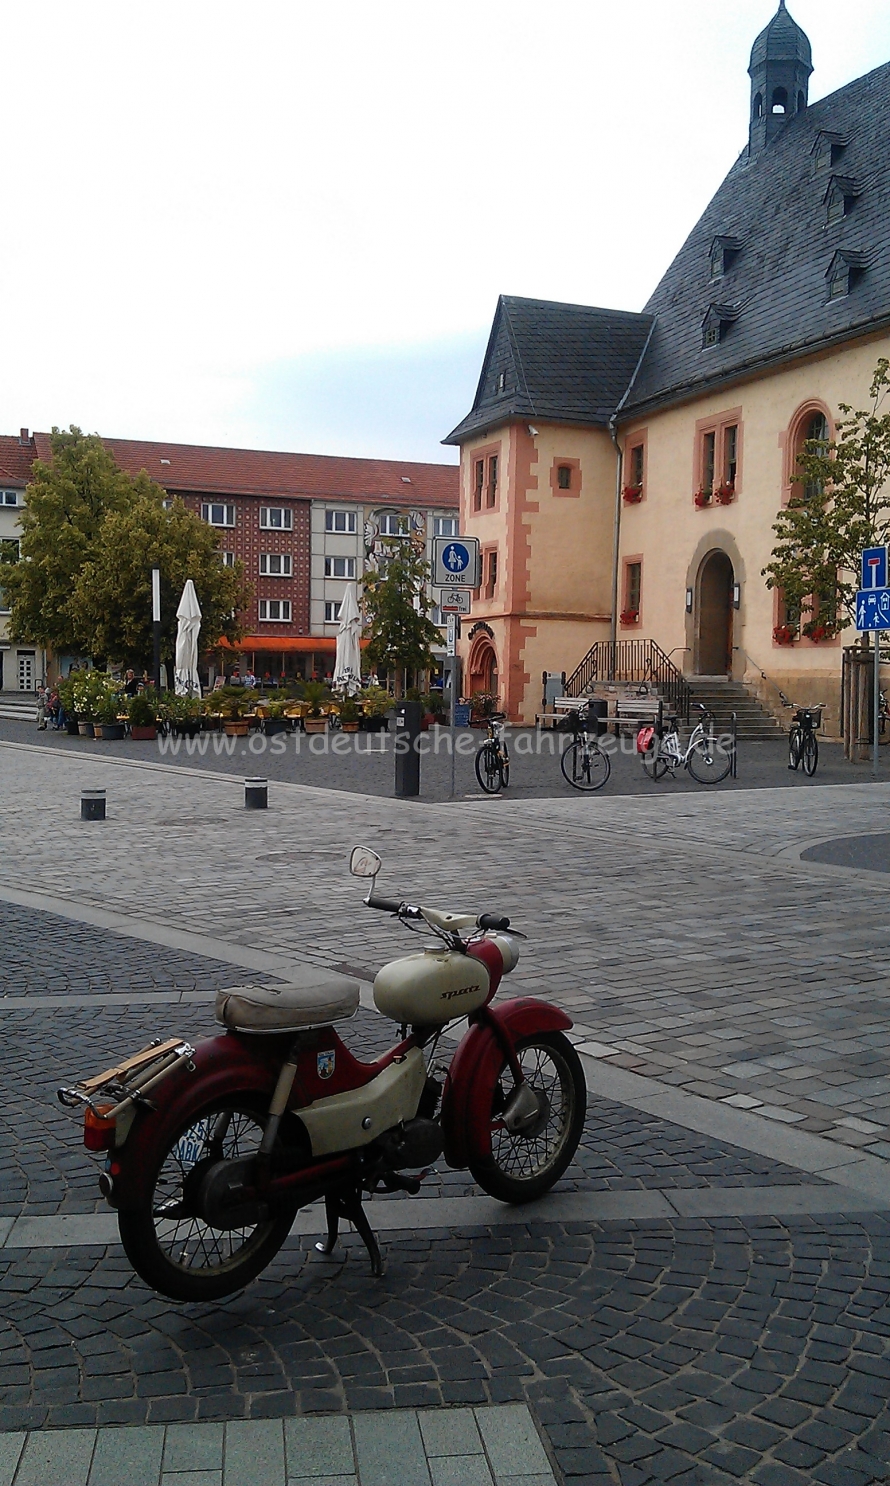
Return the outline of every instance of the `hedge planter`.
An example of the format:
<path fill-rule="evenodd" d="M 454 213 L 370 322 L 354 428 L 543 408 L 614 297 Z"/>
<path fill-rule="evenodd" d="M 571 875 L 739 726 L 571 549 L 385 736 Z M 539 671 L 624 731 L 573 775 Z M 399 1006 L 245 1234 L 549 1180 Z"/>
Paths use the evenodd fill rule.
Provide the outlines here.
<path fill-rule="evenodd" d="M 130 734 L 132 739 L 138 741 L 156 741 L 157 733 L 156 725 L 150 725 L 140 726 L 131 724 L 131 729 Z"/>
<path fill-rule="evenodd" d="M 93 722 L 79 721 L 77 725 L 78 734 L 83 737 L 92 738 L 95 736 Z"/>
<path fill-rule="evenodd" d="M 291 725 L 289 720 L 285 718 L 268 718 L 263 721 L 262 730 L 266 736 L 275 736 L 279 734 L 286 733 L 291 730 Z"/>
<path fill-rule="evenodd" d="M 95 727 L 95 736 L 100 738 L 104 741 L 122 741 L 125 736 L 125 724 L 119 722 L 111 724 L 97 724 Z"/>
<path fill-rule="evenodd" d="M 79 731 L 79 724 L 76 718 L 68 718 L 65 725 L 67 734 L 70 736 L 77 736 Z"/>

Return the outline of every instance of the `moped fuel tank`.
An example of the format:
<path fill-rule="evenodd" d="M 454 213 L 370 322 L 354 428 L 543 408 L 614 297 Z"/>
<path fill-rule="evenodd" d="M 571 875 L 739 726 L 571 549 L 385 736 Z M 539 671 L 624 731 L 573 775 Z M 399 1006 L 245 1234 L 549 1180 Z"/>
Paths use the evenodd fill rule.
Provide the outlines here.
<path fill-rule="evenodd" d="M 490 980 L 487 968 L 481 961 L 445 948 L 430 948 L 422 952 L 403 957 L 382 967 L 374 982 L 373 993 L 375 1005 L 382 1014 L 399 1023 L 427 1027 L 439 1025 L 466 1015 L 484 1004 L 489 994 Z"/>

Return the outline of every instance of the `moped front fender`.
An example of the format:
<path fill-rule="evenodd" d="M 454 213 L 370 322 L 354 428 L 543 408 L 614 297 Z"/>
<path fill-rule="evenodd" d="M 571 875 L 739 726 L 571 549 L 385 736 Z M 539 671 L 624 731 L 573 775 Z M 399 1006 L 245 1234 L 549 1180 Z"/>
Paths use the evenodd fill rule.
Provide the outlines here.
<path fill-rule="evenodd" d="M 484 1017 L 473 1022 L 454 1055 L 447 1077 L 443 1094 L 441 1116 L 445 1159 L 450 1167 L 465 1169 L 472 1161 L 491 1157 L 490 1111 L 494 1089 L 505 1060 L 504 1049 L 491 1022 L 496 1022 L 502 1034 L 513 1044 L 524 1037 L 537 1033 L 568 1030 L 573 1024 L 567 1014 L 560 1009 L 533 998 L 520 998 L 485 1008 Z"/>
<path fill-rule="evenodd" d="M 201 1041 L 188 1063 L 184 1062 L 159 1086 L 154 1097 L 157 1108 L 139 1112 L 123 1146 L 112 1149 L 110 1158 L 114 1189 L 114 1205 L 122 1210 L 138 1207 L 145 1199 L 146 1175 L 155 1171 L 160 1156 L 166 1151 L 173 1136 L 210 1104 L 223 1097 L 242 1097 L 269 1105 L 283 1057 L 280 1039 L 274 1037 L 245 1039 L 229 1033 Z"/>

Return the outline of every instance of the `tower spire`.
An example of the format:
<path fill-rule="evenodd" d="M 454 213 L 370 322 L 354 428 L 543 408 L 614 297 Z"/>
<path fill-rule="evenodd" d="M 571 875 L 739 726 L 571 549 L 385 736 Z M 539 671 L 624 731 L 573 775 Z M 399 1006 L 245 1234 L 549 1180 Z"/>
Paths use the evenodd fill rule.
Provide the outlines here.
<path fill-rule="evenodd" d="M 779 0 L 777 12 L 753 44 L 748 72 L 751 78 L 751 105 L 749 139 L 749 154 L 758 153 L 778 134 L 789 120 L 807 108 L 808 82 L 813 69 L 810 42 L 804 31 L 792 18 L 786 7 L 785 0 Z"/>

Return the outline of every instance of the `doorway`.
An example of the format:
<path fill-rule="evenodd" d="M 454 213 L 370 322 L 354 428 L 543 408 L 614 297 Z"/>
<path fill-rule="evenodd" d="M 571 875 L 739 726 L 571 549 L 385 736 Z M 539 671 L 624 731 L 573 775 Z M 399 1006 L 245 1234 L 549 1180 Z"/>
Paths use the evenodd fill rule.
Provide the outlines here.
<path fill-rule="evenodd" d="M 18 674 L 19 690 L 31 692 L 35 691 L 35 656 L 33 652 L 20 652 L 18 654 Z"/>
<path fill-rule="evenodd" d="M 496 651 L 490 641 L 483 637 L 471 650 L 469 658 L 467 695 L 472 696 L 480 692 L 498 696 L 499 681 Z"/>
<path fill-rule="evenodd" d="M 732 564 L 725 551 L 715 550 L 706 556 L 699 570 L 695 674 L 710 676 L 723 676 L 732 674 L 733 618 L 732 595 L 734 576 Z"/>

